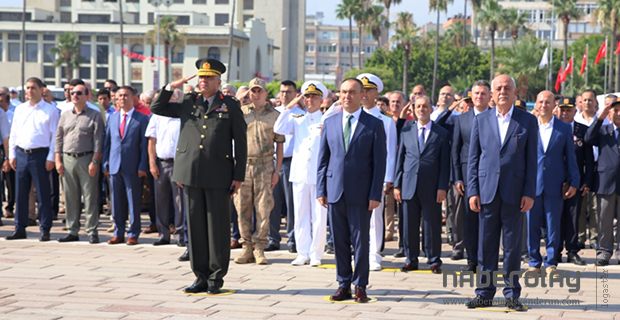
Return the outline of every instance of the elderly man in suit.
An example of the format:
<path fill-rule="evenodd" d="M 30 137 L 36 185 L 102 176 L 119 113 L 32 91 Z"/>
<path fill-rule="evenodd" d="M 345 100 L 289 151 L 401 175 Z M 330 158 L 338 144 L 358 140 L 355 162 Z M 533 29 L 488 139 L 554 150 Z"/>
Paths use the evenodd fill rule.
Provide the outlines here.
<path fill-rule="evenodd" d="M 361 110 L 361 104 L 363 85 L 361 81 L 351 78 L 343 81 L 340 88 L 340 99 L 342 110 L 325 119 L 322 133 L 319 153 L 317 179 L 317 198 L 322 205 L 328 208 L 331 224 L 331 231 L 334 236 L 338 289 L 331 299 L 337 301 L 351 299 L 351 284 L 355 284 L 355 301 L 362 303 L 370 301 L 366 294 L 369 272 L 369 245 L 370 219 L 372 211 L 381 204 L 385 171 L 386 148 L 385 143 L 386 139 L 382 121 Z M 351 264 L 351 245 L 354 249 L 355 266 L 353 271 Z"/>
<path fill-rule="evenodd" d="M 466 202 L 462 205 L 463 215 L 463 239 L 464 245 L 467 255 L 467 266 L 463 269 L 466 271 L 475 272 L 478 264 L 478 217 L 477 213 L 470 211 L 466 200 L 468 155 L 470 142 L 471 131 L 475 116 L 487 110 L 489 102 L 491 98 L 491 91 L 490 84 L 486 81 L 477 81 L 472 88 L 472 100 L 475 107 L 455 118 L 454 123 L 451 157 L 453 171 L 454 185 L 454 189 L 457 195 L 457 203 L 462 202 Z"/>
<path fill-rule="evenodd" d="M 561 101 L 557 112 L 557 118 L 571 126 L 578 171 L 579 169 L 581 187 L 578 191 L 578 195 L 568 199 L 564 199 L 564 203 L 561 224 L 560 248 L 556 253 L 556 259 L 558 263 L 562 262 L 561 251 L 563 246 L 567 252 L 567 262 L 571 262 L 578 266 L 586 265 L 586 262 L 580 257 L 578 253 L 580 249 L 578 238 L 578 220 L 583 198 L 590 190 L 593 185 L 594 165 L 593 147 L 584 141 L 585 136 L 588 126 L 574 121 L 577 109 L 572 99 L 566 98 Z"/>
<path fill-rule="evenodd" d="M 141 178 L 146 176 L 146 171 L 148 167 L 147 141 L 145 134 L 149 119 L 143 114 L 136 112 L 133 103 L 135 92 L 133 88 L 128 86 L 121 86 L 115 96 L 120 109 L 110 116 L 105 135 L 103 165 L 105 170 L 110 176 L 112 204 L 112 211 L 115 228 L 114 235 L 107 244 L 118 244 L 124 242 L 127 216 L 129 216 L 130 227 L 127 233 L 127 245 L 137 245 L 141 222 L 140 218 L 142 189 Z"/>
<path fill-rule="evenodd" d="M 539 132 L 537 152 L 537 163 L 536 198 L 532 210 L 527 213 L 529 266 L 528 273 L 539 276 L 543 262 L 547 272 L 551 276 L 557 275 L 557 253 L 560 248 L 561 219 L 564 199 L 569 199 L 575 196 L 579 183 L 579 177 L 573 143 L 573 138 L 570 126 L 556 119 L 553 113 L 555 107 L 554 94 L 549 91 L 543 91 L 538 94 L 535 108 L 537 113 Z M 546 248 L 547 255 L 544 261 L 540 253 L 541 230 L 545 225 L 547 233 Z"/>
<path fill-rule="evenodd" d="M 423 221 L 424 246 L 426 255 L 432 272 L 437 274 L 441 273 L 441 203 L 445 200 L 450 176 L 450 162 L 449 131 L 430 121 L 431 109 L 430 98 L 423 96 L 416 99 L 414 106 L 417 122 L 408 122 L 402 129 L 396 168 L 397 170 L 394 189 L 394 196 L 397 202 L 404 201 L 403 207 L 404 227 L 404 244 L 406 259 L 406 264 L 400 269 L 404 272 L 417 270 L 420 244 L 420 222 Z"/>
<path fill-rule="evenodd" d="M 495 109 L 488 110 L 475 117 L 472 129 L 468 159 L 468 188 L 467 192 L 471 211 L 479 213 L 479 254 L 478 261 L 483 271 L 495 273 L 498 269 L 500 234 L 502 235 L 504 252 L 504 281 L 507 286 L 503 289 L 507 308 L 518 311 L 527 310 L 519 301 L 521 290 L 519 282 L 520 260 L 520 246 L 522 234 L 523 214 L 532 208 L 536 191 L 538 128 L 536 117 L 514 107 L 516 96 L 516 85 L 514 79 L 507 75 L 499 75 L 492 82 L 493 99 L 497 105 Z M 483 274 L 476 290 L 476 297 L 466 304 L 467 308 L 489 307 L 497 290 L 488 275 Z"/>
<path fill-rule="evenodd" d="M 620 221 L 620 101 L 616 101 L 606 106 L 599 116 L 596 122 L 588 130 L 585 138 L 586 142 L 598 147 L 599 153 L 597 172 L 598 182 L 597 194 L 598 208 L 600 209 L 598 219 L 599 235 L 596 266 L 603 266 L 608 265 L 614 251 L 620 265 L 620 233 L 617 232 L 614 240 L 613 223 L 614 219 Z M 610 124 L 603 123 L 606 118 L 610 120 Z"/>

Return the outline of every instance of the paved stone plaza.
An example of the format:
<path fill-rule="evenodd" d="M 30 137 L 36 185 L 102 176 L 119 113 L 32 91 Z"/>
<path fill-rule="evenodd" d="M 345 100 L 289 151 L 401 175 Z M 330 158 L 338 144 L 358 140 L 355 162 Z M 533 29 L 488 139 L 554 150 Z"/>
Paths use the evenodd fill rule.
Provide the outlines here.
<path fill-rule="evenodd" d="M 333 256 L 328 254 L 321 268 L 295 267 L 289 264 L 295 256 L 284 249 L 266 254 L 272 264 L 265 266 L 231 264 L 224 288 L 235 290 L 235 294 L 219 296 L 187 296 L 180 291 L 195 279 L 187 262 L 178 262 L 177 257 L 185 250 L 174 245 L 154 247 L 155 235 L 142 235 L 138 246 L 97 244 L 89 245 L 85 235 L 81 234 L 81 242 L 61 244 L 56 241 L 39 243 L 38 227 L 29 227 L 28 240 L 7 241 L 3 238 L 13 231 L 13 219 L 3 219 L 5 225 L 0 230 L 0 319 L 124 319 L 186 319 L 205 318 L 238 319 L 314 319 L 322 318 L 395 319 L 620 319 L 620 266 L 614 258 L 611 266 L 594 268 L 594 250 L 581 251 L 589 265 L 580 267 L 563 263 L 558 269 L 569 271 L 574 283 L 575 271 L 581 271 L 580 289 L 572 294 L 567 286 L 550 288 L 539 287 L 523 289 L 523 301 L 531 310 L 523 313 L 506 313 L 502 307 L 494 307 L 487 310 L 468 310 L 462 303 L 474 293 L 467 282 L 464 288 L 443 287 L 443 276 L 424 271 L 403 273 L 398 270 L 404 260 L 392 258 L 397 242 L 387 242 L 385 270 L 381 272 L 371 272 L 368 294 L 377 301 L 365 305 L 355 304 L 333 304 L 323 299 L 336 290 L 335 271 L 328 264 L 334 264 Z M 449 258 L 449 247 L 444 244 L 444 271 L 457 270 L 465 261 L 452 262 Z M 105 231 L 110 225 L 109 218 L 103 216 L 99 231 L 103 243 L 111 236 Z M 525 299 L 549 299 L 571 305 L 545 305 L 528 303 Z M 60 221 L 55 221 L 51 239 L 56 239 L 64 235 Z M 605 285 L 609 295 L 605 307 Z M 239 250 L 233 250 L 232 259 L 236 256 Z M 422 262 L 421 269 L 429 268 Z"/>

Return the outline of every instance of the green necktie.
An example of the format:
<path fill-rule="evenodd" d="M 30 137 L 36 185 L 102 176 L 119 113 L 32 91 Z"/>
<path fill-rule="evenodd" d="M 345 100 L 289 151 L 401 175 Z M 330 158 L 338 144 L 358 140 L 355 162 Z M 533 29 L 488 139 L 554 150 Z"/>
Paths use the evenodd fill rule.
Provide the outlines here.
<path fill-rule="evenodd" d="M 354 115 L 350 114 L 346 116 L 347 118 L 347 122 L 344 129 L 344 142 L 345 152 L 348 151 L 351 135 L 351 125 L 353 117 L 353 116 Z"/>

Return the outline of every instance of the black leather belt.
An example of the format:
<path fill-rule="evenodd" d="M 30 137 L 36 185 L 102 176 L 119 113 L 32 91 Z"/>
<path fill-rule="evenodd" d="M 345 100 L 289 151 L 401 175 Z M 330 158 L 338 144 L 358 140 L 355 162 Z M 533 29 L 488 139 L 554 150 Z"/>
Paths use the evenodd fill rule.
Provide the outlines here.
<path fill-rule="evenodd" d="M 49 152 L 49 148 L 45 147 L 40 148 L 28 149 L 24 149 L 20 147 L 17 147 L 17 149 L 27 154 L 31 154 L 35 153 L 42 152 L 48 153 Z"/>
<path fill-rule="evenodd" d="M 159 160 L 161 162 L 172 163 L 174 162 L 174 158 L 165 159 L 159 158 L 156 159 Z"/>
<path fill-rule="evenodd" d="M 88 152 L 84 152 L 74 153 L 66 152 L 63 154 L 76 158 L 80 158 L 80 157 L 88 155 L 93 154 L 93 151 L 86 151 Z"/>

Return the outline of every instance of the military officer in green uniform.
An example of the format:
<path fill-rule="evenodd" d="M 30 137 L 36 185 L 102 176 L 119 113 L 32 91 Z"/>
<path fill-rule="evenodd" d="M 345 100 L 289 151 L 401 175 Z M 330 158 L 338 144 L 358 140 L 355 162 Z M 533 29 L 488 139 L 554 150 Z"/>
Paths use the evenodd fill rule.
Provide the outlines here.
<path fill-rule="evenodd" d="M 220 61 L 213 59 L 201 59 L 196 62 L 198 81 L 195 92 L 185 94 L 183 101 L 179 103 L 168 102 L 174 89 L 179 89 L 196 75 L 172 82 L 165 87 L 151 107 L 153 113 L 167 117 L 180 118 L 181 128 L 176 152 L 172 179 L 184 188 L 184 204 L 188 214 L 189 246 L 191 266 L 197 280 L 184 291 L 188 293 L 207 292 L 213 294 L 219 293 L 223 285 L 223 279 L 228 270 L 230 255 L 230 196 L 236 193 L 245 177 L 246 157 L 247 153 L 246 124 L 239 102 L 234 97 L 224 96 L 219 90 L 221 83 L 220 75 L 227 70 Z"/>

